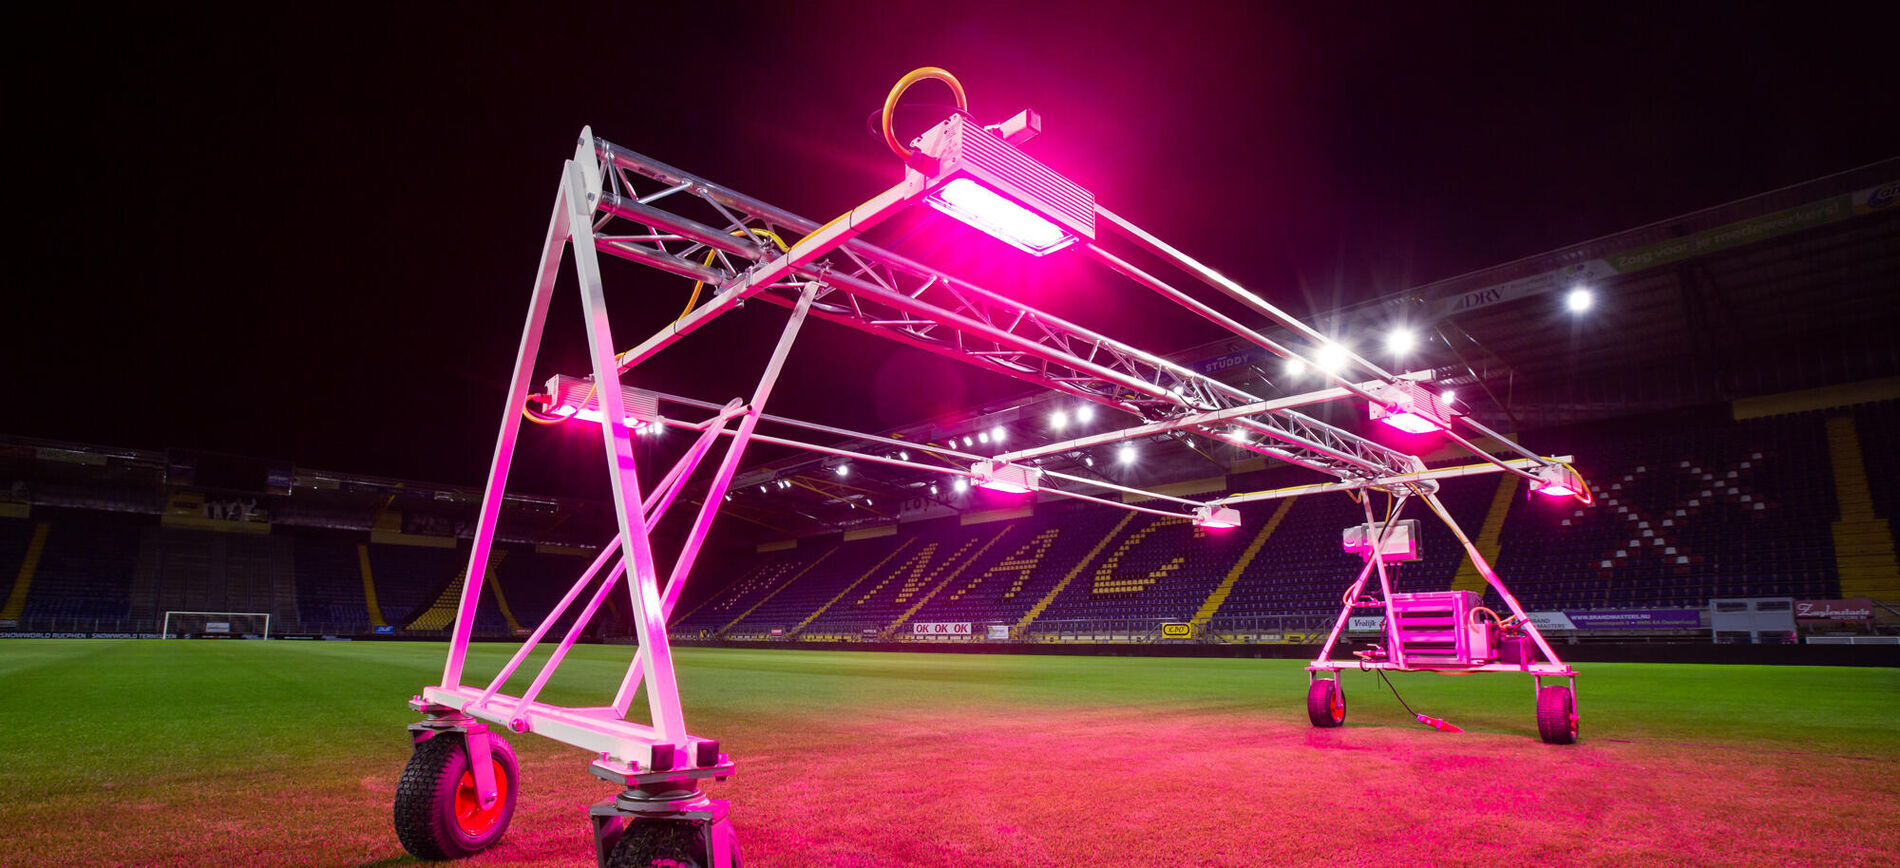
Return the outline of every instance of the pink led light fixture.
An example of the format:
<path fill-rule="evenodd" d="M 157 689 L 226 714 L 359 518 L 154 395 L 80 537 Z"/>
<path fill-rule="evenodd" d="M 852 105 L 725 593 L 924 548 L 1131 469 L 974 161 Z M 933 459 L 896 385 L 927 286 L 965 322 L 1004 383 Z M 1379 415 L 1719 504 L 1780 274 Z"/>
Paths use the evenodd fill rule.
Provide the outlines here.
<path fill-rule="evenodd" d="M 599 423 L 604 421 L 598 396 L 590 381 L 558 374 L 546 383 L 545 412 L 550 415 Z M 623 386 L 622 391 L 624 405 L 628 411 L 625 422 L 629 429 L 641 433 L 649 433 L 658 430 L 658 398 L 651 393 Z"/>
<path fill-rule="evenodd" d="M 921 141 L 923 159 L 913 163 L 912 171 L 929 175 L 924 199 L 930 206 L 1033 255 L 1043 256 L 1095 236 L 1095 202 L 1093 194 L 1032 158 L 1003 137 L 972 123 L 962 114 L 954 115 L 924 134 Z"/>
<path fill-rule="evenodd" d="M 1410 380 L 1399 380 L 1379 387 L 1376 393 L 1382 399 L 1370 405 L 1371 418 L 1410 434 L 1423 434 L 1451 428 L 1450 410 L 1447 402 L 1438 395 Z"/>
<path fill-rule="evenodd" d="M 1531 471 L 1538 481 L 1532 484 L 1538 493 L 1554 497 L 1575 496 L 1587 503 L 1593 500 L 1579 474 L 1571 466 L 1560 464 L 1553 464 Z"/>
<path fill-rule="evenodd" d="M 967 177 L 961 177 L 952 180 L 926 199 L 927 203 L 939 210 L 1033 255 L 1042 256 L 1067 246 L 1076 240 L 1075 236 L 1017 203 Z"/>
<path fill-rule="evenodd" d="M 1042 473 L 1040 468 L 988 461 L 976 462 L 972 469 L 975 484 L 983 488 L 1008 494 L 1025 494 L 1038 490 Z"/>
<path fill-rule="evenodd" d="M 1193 521 L 1196 526 L 1209 530 L 1224 530 L 1240 527 L 1241 520 L 1237 509 L 1231 507 L 1203 506 L 1195 509 Z"/>

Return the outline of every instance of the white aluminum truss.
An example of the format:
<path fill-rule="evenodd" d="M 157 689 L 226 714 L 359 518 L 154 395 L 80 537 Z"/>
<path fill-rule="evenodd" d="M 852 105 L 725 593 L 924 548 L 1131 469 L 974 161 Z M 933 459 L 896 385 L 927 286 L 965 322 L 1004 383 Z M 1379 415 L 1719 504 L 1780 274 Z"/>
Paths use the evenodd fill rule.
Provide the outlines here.
<path fill-rule="evenodd" d="M 1379 387 L 1400 378 L 1349 352 L 1353 379 L 1330 373 L 1331 385 L 1306 394 L 1266 399 L 855 237 L 920 200 L 930 181 L 914 169 L 899 184 L 824 225 L 599 139 L 583 129 L 573 158 L 564 166 L 506 401 L 442 680 L 414 700 L 428 730 L 466 732 L 471 752 L 486 750 L 486 720 L 597 752 L 596 775 L 628 785 L 621 809 L 723 820 L 723 804 L 706 799 L 695 782 L 730 773 L 734 765 L 713 740 L 689 734 L 682 712 L 665 625 L 749 441 L 759 441 L 951 475 L 973 476 L 976 461 L 1010 462 L 1173 430 L 1195 431 L 1333 478 L 1320 488 L 1418 494 L 1464 539 L 1431 494 L 1433 476 L 1502 471 L 1530 477 L 1559 463 L 1523 450 L 1516 460 L 1495 459 L 1455 432 L 1445 432 L 1486 464 L 1433 472 L 1418 458 L 1302 414 L 1297 408 L 1350 398 L 1376 400 Z M 469 639 L 557 272 L 570 245 L 579 280 L 619 533 L 501 671 L 483 688 L 462 683 Z M 988 457 L 767 415 L 762 408 L 806 319 L 836 323 L 1137 415 L 1143 422 L 1122 430 Z M 691 423 L 657 416 L 640 422 L 692 429 L 698 440 L 651 492 L 639 485 L 621 374 L 752 298 L 792 309 L 752 398 L 722 404 L 658 393 L 652 398 L 713 415 Z M 632 601 L 639 647 L 611 704 L 573 708 L 542 702 L 538 694 L 594 613 L 623 578 Z M 709 298 L 627 352 L 616 353 L 599 263 L 600 252 L 707 284 Z M 1096 208 L 1097 223 L 1243 306 L 1321 346 L 1325 338 L 1289 315 L 1110 212 Z M 658 576 L 649 533 L 720 436 L 731 440 L 669 577 Z M 1242 495 L 1208 503 L 1052 472 L 1042 490 L 1122 508 L 1174 516 L 1278 494 Z M 1080 248 L 1115 272 L 1277 355 L 1306 362 L 1303 357 L 1092 242 Z M 933 453 L 954 466 L 914 462 L 756 432 L 761 421 Z M 585 596 L 589 601 L 530 687 L 518 697 L 500 690 L 566 609 Z M 1088 487 L 1140 494 L 1176 509 L 1131 505 L 1085 492 Z M 482 805 L 497 799 L 497 784 L 483 763 L 473 764 Z M 645 686 L 648 723 L 627 720 L 636 693 Z M 1467 550 L 1501 594 L 1504 588 L 1467 540 Z M 1508 442 L 1462 417 L 1474 432 Z"/>

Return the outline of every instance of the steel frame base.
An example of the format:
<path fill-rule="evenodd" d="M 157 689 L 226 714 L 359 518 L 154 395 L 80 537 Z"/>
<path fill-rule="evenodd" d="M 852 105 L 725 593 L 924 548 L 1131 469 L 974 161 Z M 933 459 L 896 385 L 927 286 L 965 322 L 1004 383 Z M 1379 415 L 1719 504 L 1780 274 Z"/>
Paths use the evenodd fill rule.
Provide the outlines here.
<path fill-rule="evenodd" d="M 1397 498 L 1385 520 L 1385 530 L 1371 547 L 1364 567 L 1343 597 L 1341 611 L 1319 655 L 1307 667 L 1310 684 L 1327 672 L 1343 694 L 1343 685 L 1338 683 L 1337 673 L 1344 670 L 1423 672 L 1458 674 L 1484 672 L 1529 674 L 1533 677 L 1534 697 L 1544 687 L 1544 678 L 1565 678 L 1571 695 L 1572 714 L 1576 707 L 1576 671 L 1563 662 L 1498 575 L 1437 498 L 1435 483 L 1403 486 L 1394 493 Z M 1397 524 L 1406 502 L 1415 496 L 1424 501 L 1463 545 L 1466 553 L 1490 588 L 1495 590 L 1510 612 L 1521 622 L 1520 628 L 1544 656 L 1544 662 L 1426 662 L 1415 663 L 1407 660 L 1390 601 L 1394 593 L 1383 555 L 1386 537 Z M 1356 609 L 1378 608 L 1383 614 L 1387 658 L 1375 659 L 1361 657 L 1345 661 L 1330 657 Z M 1373 574 L 1377 573 L 1379 589 L 1375 606 L 1369 607 L 1363 594 Z M 1376 526 L 1369 495 L 1361 498 L 1368 526 Z"/>

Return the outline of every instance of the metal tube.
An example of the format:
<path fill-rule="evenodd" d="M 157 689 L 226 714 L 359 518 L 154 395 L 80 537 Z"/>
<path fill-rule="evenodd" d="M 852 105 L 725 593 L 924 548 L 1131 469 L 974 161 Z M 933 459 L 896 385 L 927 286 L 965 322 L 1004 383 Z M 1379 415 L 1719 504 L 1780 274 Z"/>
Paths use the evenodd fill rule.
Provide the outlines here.
<path fill-rule="evenodd" d="M 538 350 L 568 234 L 567 185 L 558 186 L 508 391 L 472 543 L 469 564 L 457 610 L 440 686 L 459 687 L 488 558 L 505 494 L 507 478 L 521 422 L 521 410 L 526 404 Z"/>
<path fill-rule="evenodd" d="M 1328 659 L 1336 643 L 1338 637 L 1348 623 L 1353 605 L 1361 593 L 1373 570 L 1372 560 L 1367 560 L 1353 585 L 1349 587 L 1342 602 L 1342 610 L 1317 659 L 1322 662 Z"/>
<path fill-rule="evenodd" d="M 1345 397 L 1347 393 L 1345 389 L 1336 388 L 1270 401 L 1261 401 L 1216 411 L 1207 411 L 1051 444 L 996 455 L 994 459 L 1012 462 L 1062 453 L 1073 450 L 1112 443 L 1176 429 L 1218 423 L 1275 410 L 1320 403 Z"/>
<path fill-rule="evenodd" d="M 1235 282 L 1216 272 L 1115 214 L 1098 206 L 1096 214 L 1148 251 L 1170 262 L 1210 286 L 1317 345 L 1330 342 L 1324 335 Z M 1384 381 L 1390 382 L 1394 376 L 1377 365 L 1342 346 L 1350 361 Z"/>
<path fill-rule="evenodd" d="M 566 654 L 576 642 L 580 634 L 591 621 L 598 609 L 615 587 L 618 580 L 624 573 L 626 562 L 624 558 L 614 565 L 584 609 L 576 618 L 551 656 L 544 664 L 534 681 L 520 699 L 520 706 L 532 703 L 553 673 L 563 661 Z"/>
<path fill-rule="evenodd" d="M 604 446 L 624 555 L 622 565 L 631 585 L 636 630 L 640 644 L 650 650 L 647 659 L 652 724 L 661 739 L 682 749 L 687 744 L 685 727 L 657 592 L 657 571 L 641 510 L 642 498 L 619 378 L 619 369 L 589 217 L 589 193 L 599 193 L 598 182 L 589 187 L 576 165 L 592 156 L 591 141 L 584 137 L 567 175 L 570 226 L 587 330 L 588 346 L 604 423 Z"/>
<path fill-rule="evenodd" d="M 1318 484 L 1239 494 L 1211 501 L 1212 505 L 1229 505 L 1320 493 L 1398 486 L 1424 481 L 1497 473 L 1505 469 L 1516 472 L 1531 462 L 1522 458 L 1502 463 L 1510 466 L 1501 468 L 1498 464 L 1470 465 L 1384 477 L 1372 480 Z M 1567 462 L 1575 460 L 1569 456 L 1537 459 L 1541 462 Z"/>
<path fill-rule="evenodd" d="M 1389 521 L 1381 530 L 1380 535 L 1374 543 L 1370 559 L 1378 574 L 1386 610 L 1384 626 L 1389 641 L 1388 656 L 1401 667 L 1407 666 L 1403 645 L 1399 640 L 1397 617 L 1392 605 L 1392 587 L 1384 564 L 1383 549 L 1391 529 L 1397 523 Z M 1371 500 L 1368 496 L 1361 499 L 1369 530 L 1376 522 L 1371 509 Z M 1395 507 L 1394 518 L 1398 514 Z"/>
<path fill-rule="evenodd" d="M 1523 620 L 1525 629 L 1550 662 L 1562 665 L 1562 661 L 1554 651 L 1517 600 L 1504 585 L 1492 568 L 1443 506 L 1435 494 L 1424 494 L 1424 499 L 1462 544 L 1474 565 L 1490 586 L 1495 589 L 1513 613 Z"/>
<path fill-rule="evenodd" d="M 1085 248 L 1094 256 L 1112 269 L 1147 287 L 1206 319 L 1280 357 L 1295 360 L 1336 381 L 1344 388 L 1365 399 L 1376 402 L 1378 398 L 1365 389 L 1332 372 L 1326 371 L 1313 362 L 1166 283 L 1091 243 Z M 1394 378 L 1389 375 L 1382 378 L 1382 382 L 1391 382 Z"/>
<path fill-rule="evenodd" d="M 834 249 L 841 244 L 906 207 L 923 189 L 923 178 L 910 177 L 805 236 L 784 253 L 770 260 L 763 261 L 728 284 L 722 285 L 712 301 L 693 312 L 709 311 L 703 318 L 695 318 L 692 314 L 664 328 L 633 349 L 621 355 L 620 371 L 632 368 L 714 317 Z"/>
<path fill-rule="evenodd" d="M 769 397 L 808 313 L 817 288 L 808 285 L 783 330 L 779 341 L 767 363 L 731 443 L 710 485 L 698 516 L 674 565 L 661 602 L 663 619 L 669 621 L 685 580 L 689 574 L 744 453 L 745 447 L 756 428 L 762 409 Z M 645 651 L 639 649 L 631 663 L 613 702 L 617 715 L 624 717 L 640 682 L 641 656 Z M 712 439 L 725 430 L 723 423 L 717 429 L 709 428 L 701 439 L 709 446 Z"/>
<path fill-rule="evenodd" d="M 565 595 L 550 611 L 473 704 L 478 706 L 486 703 L 512 675 L 559 618 L 579 595 L 584 588 L 619 550 L 619 539 L 617 535 L 602 548 L 593 562 L 573 584 Z"/>

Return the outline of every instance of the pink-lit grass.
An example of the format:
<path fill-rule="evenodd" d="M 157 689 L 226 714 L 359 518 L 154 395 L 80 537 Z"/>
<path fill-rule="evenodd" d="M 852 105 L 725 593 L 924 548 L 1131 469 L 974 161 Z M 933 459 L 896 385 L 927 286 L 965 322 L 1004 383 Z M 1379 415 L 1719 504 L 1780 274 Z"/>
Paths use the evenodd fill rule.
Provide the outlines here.
<path fill-rule="evenodd" d="M 1220 865 L 1445 863 L 1584 864 L 1891 864 L 1900 859 L 1891 832 L 1900 804 L 1900 672 L 1892 669 L 1603 665 L 1582 666 L 1583 744 L 1556 748 L 1536 741 L 1527 677 L 1398 675 L 1409 703 L 1469 730 L 1447 735 L 1412 723 L 1371 674 L 1346 672 L 1347 726 L 1317 731 L 1304 720 L 1304 675 L 1295 661 L 1217 660 L 698 650 L 679 653 L 690 726 L 725 740 L 741 768 L 714 792 L 733 801 L 749 865 Z M 378 865 L 407 863 L 389 827 L 389 800 L 406 753 L 404 698 L 439 674 L 441 645 L 72 641 L 0 643 L 0 865 Z M 590 865 L 583 807 L 613 791 L 585 774 L 582 753 L 534 736 L 513 736 L 523 768 L 520 809 L 504 843 L 471 865 Z M 546 694 L 551 701 L 591 702 L 610 690 L 630 648 L 580 647 Z M 494 671 L 506 650 L 478 646 L 470 671 Z"/>

